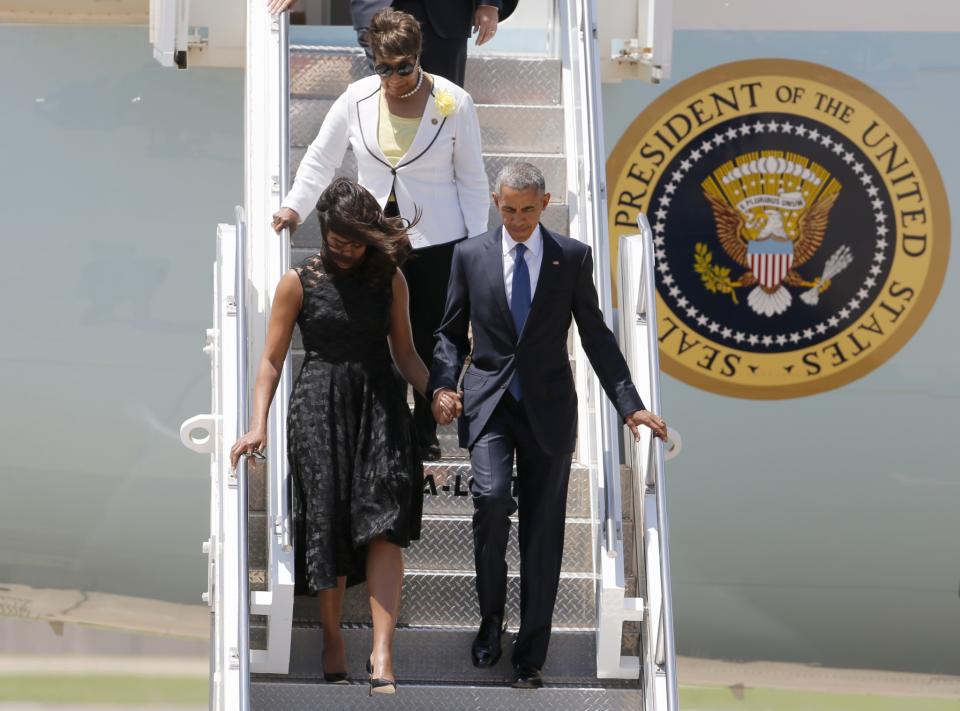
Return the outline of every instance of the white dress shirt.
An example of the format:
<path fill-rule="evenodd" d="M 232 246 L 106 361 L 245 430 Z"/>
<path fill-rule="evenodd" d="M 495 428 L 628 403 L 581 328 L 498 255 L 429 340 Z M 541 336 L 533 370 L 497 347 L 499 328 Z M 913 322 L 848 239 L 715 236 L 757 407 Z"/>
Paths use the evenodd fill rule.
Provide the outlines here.
<path fill-rule="evenodd" d="M 543 248 L 543 240 L 540 227 L 538 224 L 528 239 L 523 243 L 527 248 L 523 255 L 529 272 L 531 292 L 531 302 L 535 293 L 542 260 Z M 513 276 L 516 257 L 516 247 L 519 243 L 510 236 L 506 228 L 502 227 L 502 237 L 501 242 L 503 258 L 503 272 L 507 303 L 511 306 Z"/>

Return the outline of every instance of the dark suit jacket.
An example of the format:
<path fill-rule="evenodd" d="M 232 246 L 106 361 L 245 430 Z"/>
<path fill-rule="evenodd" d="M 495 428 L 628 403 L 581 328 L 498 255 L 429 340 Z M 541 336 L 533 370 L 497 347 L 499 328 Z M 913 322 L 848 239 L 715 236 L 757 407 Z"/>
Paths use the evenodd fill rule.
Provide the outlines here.
<path fill-rule="evenodd" d="M 473 348 L 471 363 L 463 378 L 463 413 L 459 421 L 460 446 L 469 448 L 476 441 L 509 384 L 515 370 L 519 371 L 525 409 L 539 446 L 550 455 L 570 452 L 574 448 L 577 425 L 577 398 L 567 350 L 567 340 L 571 317 L 576 320 L 583 346 L 603 388 L 622 417 L 644 408 L 614 336 L 603 320 L 593 279 L 592 249 L 581 242 L 552 233 L 541 225 L 543 240 L 542 261 L 530 311 L 522 333 L 517 335 L 505 294 L 500 227 L 458 244 L 454 252 L 445 313 L 438 331 L 428 392 L 443 387 L 456 390 L 459 373 L 469 352 L 468 326 L 472 324 Z"/>
<path fill-rule="evenodd" d="M 442 38 L 448 39 L 469 38 L 473 23 L 475 10 L 477 5 L 490 5 L 498 8 L 501 20 L 505 19 L 517 5 L 516 0 L 422 0 L 428 20 L 435 33 Z"/>

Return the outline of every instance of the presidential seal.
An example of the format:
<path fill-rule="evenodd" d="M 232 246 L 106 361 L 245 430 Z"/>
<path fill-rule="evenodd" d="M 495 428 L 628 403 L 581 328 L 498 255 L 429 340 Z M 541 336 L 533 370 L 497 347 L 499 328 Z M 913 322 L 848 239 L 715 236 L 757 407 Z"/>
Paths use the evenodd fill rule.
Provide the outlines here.
<path fill-rule="evenodd" d="M 658 327 L 663 370 L 689 384 L 722 394 L 750 398 L 792 398 L 839 387 L 872 371 L 893 355 L 917 331 L 940 291 L 948 259 L 950 232 L 946 195 L 934 161 L 919 135 L 893 105 L 858 80 L 820 65 L 785 60 L 753 60 L 724 65 L 692 77 L 665 93 L 636 119 L 618 143 L 607 164 L 610 237 L 614 255 L 620 236 L 635 233 L 638 214 L 646 214 L 654 232 Z"/>

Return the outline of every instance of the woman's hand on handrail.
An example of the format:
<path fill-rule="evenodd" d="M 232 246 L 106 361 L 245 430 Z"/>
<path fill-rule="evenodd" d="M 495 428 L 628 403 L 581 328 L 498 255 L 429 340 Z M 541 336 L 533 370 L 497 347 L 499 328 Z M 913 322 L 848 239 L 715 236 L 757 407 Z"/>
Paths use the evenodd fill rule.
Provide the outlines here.
<path fill-rule="evenodd" d="M 267 439 L 265 430 L 251 430 L 237 440 L 231 448 L 230 453 L 231 468 L 235 470 L 241 456 L 256 456 L 262 458 Z"/>
<path fill-rule="evenodd" d="M 300 223 L 300 217 L 297 212 L 289 208 L 283 207 L 273 215 L 271 226 L 278 235 L 282 230 L 286 228 L 290 230 L 291 234 L 296 230 Z"/>
<path fill-rule="evenodd" d="M 267 7 L 269 12 L 274 15 L 280 14 L 293 6 L 297 0 L 267 0 Z"/>

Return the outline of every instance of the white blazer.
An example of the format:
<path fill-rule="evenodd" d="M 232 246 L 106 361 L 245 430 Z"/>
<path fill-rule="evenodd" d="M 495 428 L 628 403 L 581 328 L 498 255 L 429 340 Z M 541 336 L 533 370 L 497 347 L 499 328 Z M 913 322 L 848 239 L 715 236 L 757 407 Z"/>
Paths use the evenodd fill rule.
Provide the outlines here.
<path fill-rule="evenodd" d="M 350 84 L 333 105 L 299 166 L 293 186 L 281 205 L 296 210 L 302 222 L 315 206 L 321 193 L 331 182 L 349 145 L 357 157 L 358 182 L 372 193 L 383 208 L 393 189 L 401 216 L 412 220 L 417 208 L 422 211 L 421 219 L 409 233 L 414 249 L 441 244 L 467 236 L 483 234 L 487 229 L 490 195 L 482 157 L 479 123 L 471 95 L 443 77 L 434 76 L 434 85 L 417 132 L 409 149 L 394 168 L 379 147 L 378 130 L 381 82 L 379 76 L 372 75 Z M 455 110 L 444 118 L 435 103 L 436 92 L 447 91 L 456 100 Z"/>

